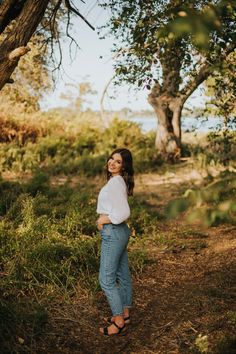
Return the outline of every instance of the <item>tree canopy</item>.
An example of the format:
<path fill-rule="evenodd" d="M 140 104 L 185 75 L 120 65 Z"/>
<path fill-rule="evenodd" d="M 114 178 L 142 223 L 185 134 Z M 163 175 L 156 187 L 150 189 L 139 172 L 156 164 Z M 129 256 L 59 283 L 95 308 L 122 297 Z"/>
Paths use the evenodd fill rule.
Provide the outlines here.
<path fill-rule="evenodd" d="M 57 43 L 59 50 L 59 61 L 57 65 L 60 66 L 62 54 L 60 43 L 61 28 L 60 23 L 65 23 L 64 33 L 72 42 L 77 43 L 70 32 L 71 22 L 71 16 L 74 14 L 80 17 L 92 28 L 93 27 L 82 15 L 78 8 L 72 4 L 70 0 L 41 0 L 4 0 L 0 2 L 0 32 L 1 36 L 0 49 L 0 90 L 7 83 L 12 82 L 11 76 L 18 64 L 20 58 L 27 53 L 30 49 L 27 45 L 33 35 L 44 35 L 44 44 L 52 50 L 48 53 L 53 53 L 54 44 Z M 85 2 L 82 0 L 79 2 Z"/>
<path fill-rule="evenodd" d="M 236 24 L 235 20 L 236 12 L 236 2 L 220 1 L 184 1 L 168 1 L 164 0 L 146 1 L 134 1 L 108 1 L 103 5 L 111 9 L 111 18 L 108 25 L 111 33 L 118 38 L 114 46 L 114 50 L 117 54 L 116 59 L 116 72 L 121 80 L 125 80 L 138 86 L 154 84 L 158 80 L 162 84 L 166 74 L 165 70 L 171 64 L 165 60 L 169 57 L 173 60 L 173 56 L 177 57 L 173 64 L 180 66 L 181 74 L 185 75 L 189 73 L 197 75 L 197 69 L 203 62 L 216 63 L 219 56 L 232 51 L 235 47 L 236 31 Z M 179 77 L 177 84 L 184 83 Z"/>
<path fill-rule="evenodd" d="M 158 120 L 158 129 L 156 141 L 157 148 L 166 155 L 180 155 L 181 129 L 180 124 L 182 108 L 187 99 L 196 89 L 202 83 L 206 80 L 213 71 L 220 67 L 228 54 L 234 51 L 236 44 L 235 38 L 236 28 L 235 16 L 236 12 L 236 1 L 211 1 L 201 0 L 197 2 L 192 0 L 184 1 L 178 0 L 132 1 L 116 1 L 112 0 L 104 2 L 103 6 L 109 7 L 111 14 L 111 19 L 108 25 L 110 31 L 117 39 L 114 48 L 116 55 L 116 65 L 117 83 L 126 81 L 140 88 L 145 87 L 150 90 L 148 100 L 155 110 Z"/>

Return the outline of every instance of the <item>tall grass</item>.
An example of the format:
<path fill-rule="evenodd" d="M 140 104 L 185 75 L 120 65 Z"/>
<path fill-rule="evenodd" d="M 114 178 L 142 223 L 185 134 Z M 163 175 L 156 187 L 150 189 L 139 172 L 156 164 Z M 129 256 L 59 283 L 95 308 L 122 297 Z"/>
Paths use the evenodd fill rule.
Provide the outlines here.
<path fill-rule="evenodd" d="M 79 289 L 94 294 L 99 290 L 98 277 L 100 250 L 100 236 L 96 228 L 96 194 L 97 187 L 91 182 L 87 184 L 78 184 L 72 187 L 67 183 L 53 187 L 50 183 L 49 175 L 37 170 L 31 180 L 26 183 L 0 181 L 1 200 L 0 209 L 0 285 L 1 289 L 0 306 L 0 342 L 2 342 L 3 353 L 9 352 L 9 348 L 17 347 L 22 340 L 28 342 L 42 332 L 48 317 L 48 308 L 56 302 L 69 302 L 78 294 Z M 154 221 L 152 212 L 147 209 L 140 218 L 136 218 L 142 207 L 140 201 L 132 199 L 132 207 L 134 211 L 130 224 L 134 236 L 131 245 L 131 266 L 134 273 L 142 270 L 146 260 L 145 252 L 132 246 L 138 243 L 138 238 L 145 234 Z"/>

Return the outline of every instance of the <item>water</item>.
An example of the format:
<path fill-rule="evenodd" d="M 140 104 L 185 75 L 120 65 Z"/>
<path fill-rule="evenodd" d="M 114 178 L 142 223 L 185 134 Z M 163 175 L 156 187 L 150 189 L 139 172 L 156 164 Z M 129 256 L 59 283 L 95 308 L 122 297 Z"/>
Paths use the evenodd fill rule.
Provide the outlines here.
<path fill-rule="evenodd" d="M 222 129 L 224 126 L 224 121 L 222 117 L 209 117 L 208 119 L 204 118 L 184 117 L 181 124 L 182 126 L 182 131 L 186 132 L 190 131 L 201 132 L 207 132 L 215 130 Z M 141 127 L 142 131 L 146 132 L 157 129 L 157 121 L 156 117 L 152 116 L 147 117 L 145 116 L 137 116 L 139 117 L 135 117 L 129 118 L 130 121 L 138 123 Z M 236 124 L 234 124 L 231 128 L 231 129 L 236 130 Z"/>

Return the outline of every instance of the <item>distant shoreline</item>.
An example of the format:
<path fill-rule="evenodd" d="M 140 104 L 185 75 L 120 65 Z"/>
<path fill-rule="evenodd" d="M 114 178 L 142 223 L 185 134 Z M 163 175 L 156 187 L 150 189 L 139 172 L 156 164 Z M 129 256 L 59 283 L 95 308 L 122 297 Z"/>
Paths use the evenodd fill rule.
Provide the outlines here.
<path fill-rule="evenodd" d="M 224 121 L 223 117 L 201 117 L 185 116 L 182 120 L 182 130 L 185 132 L 199 132 L 206 133 L 212 131 L 216 131 L 224 129 Z M 157 120 L 155 116 L 149 117 L 139 116 L 128 118 L 125 119 L 132 122 L 138 123 L 143 131 L 146 132 L 157 129 Z M 228 130 L 236 130 L 236 124 L 233 124 L 231 127 L 229 123 Z"/>

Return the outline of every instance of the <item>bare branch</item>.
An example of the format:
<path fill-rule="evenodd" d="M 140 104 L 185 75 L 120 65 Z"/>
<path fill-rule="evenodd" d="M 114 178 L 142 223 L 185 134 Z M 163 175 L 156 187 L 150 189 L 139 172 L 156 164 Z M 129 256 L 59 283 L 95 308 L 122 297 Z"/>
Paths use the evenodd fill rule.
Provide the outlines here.
<path fill-rule="evenodd" d="M 69 0 L 65 0 L 65 4 L 69 11 L 73 12 L 74 13 L 80 17 L 92 30 L 96 30 L 95 29 L 87 20 L 83 15 L 81 15 L 79 11 L 73 7 L 72 7 L 70 2 Z"/>
<path fill-rule="evenodd" d="M 76 40 L 71 36 L 69 31 L 70 23 L 70 12 L 68 9 L 67 20 L 66 29 L 66 33 L 67 37 L 71 40 L 70 43 L 69 47 L 70 55 L 70 59 L 73 60 L 71 52 L 72 52 L 72 45 L 74 42 L 76 50 L 76 53 L 78 48 L 79 50 L 79 46 Z"/>
<path fill-rule="evenodd" d="M 100 111 L 101 119 L 104 125 L 104 127 L 107 127 L 108 125 L 108 123 L 104 113 L 104 108 L 103 104 L 105 96 L 107 92 L 108 88 L 115 77 L 115 75 L 113 75 L 107 83 L 103 91 L 100 102 Z"/>

